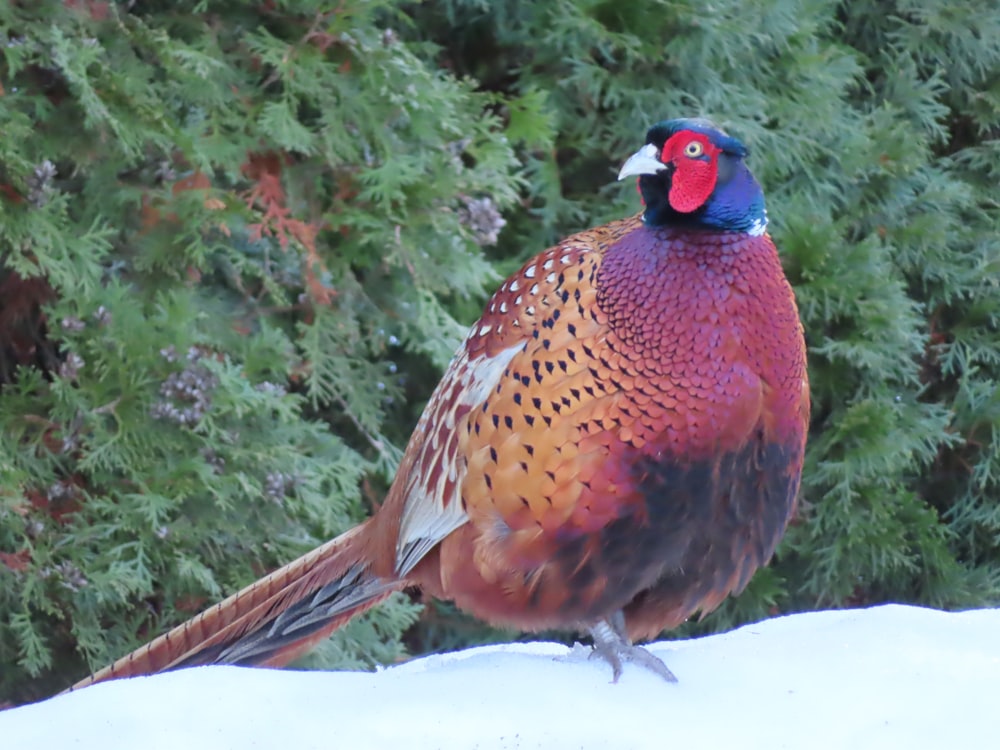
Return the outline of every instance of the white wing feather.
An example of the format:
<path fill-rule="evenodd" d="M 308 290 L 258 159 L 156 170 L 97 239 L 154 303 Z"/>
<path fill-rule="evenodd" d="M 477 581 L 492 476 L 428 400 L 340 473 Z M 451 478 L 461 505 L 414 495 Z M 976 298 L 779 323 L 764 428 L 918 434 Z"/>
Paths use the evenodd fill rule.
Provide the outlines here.
<path fill-rule="evenodd" d="M 491 356 L 481 355 L 471 359 L 464 344 L 454 358 L 419 422 L 412 439 L 423 441 L 415 465 L 425 470 L 411 472 L 409 483 L 404 492 L 405 498 L 398 539 L 396 564 L 398 574 L 403 577 L 438 543 L 469 519 L 461 503 L 460 490 L 466 467 L 464 456 L 457 455 L 456 414 L 466 406 L 470 411 L 480 407 L 496 387 L 513 357 L 525 347 L 524 341 Z M 429 433 L 428 425 L 443 425 L 445 429 Z M 434 485 L 426 485 L 422 480 L 432 476 L 438 477 Z M 442 434 L 452 441 L 450 446 L 441 445 Z M 479 335 L 479 328 L 474 328 L 468 337 Z"/>

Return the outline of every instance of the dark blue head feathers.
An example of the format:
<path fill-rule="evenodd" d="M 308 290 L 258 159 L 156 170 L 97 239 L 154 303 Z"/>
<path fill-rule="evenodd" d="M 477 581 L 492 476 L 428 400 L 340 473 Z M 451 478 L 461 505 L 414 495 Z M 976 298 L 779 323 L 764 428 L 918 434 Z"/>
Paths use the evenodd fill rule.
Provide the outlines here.
<path fill-rule="evenodd" d="M 710 121 L 698 117 L 661 121 L 648 130 L 645 146 L 629 159 L 623 167 L 619 178 L 638 174 L 640 191 L 646 205 L 644 220 L 648 225 L 763 234 L 767 221 L 764 199 L 759 185 L 743 161 L 750 153 L 743 144 Z"/>

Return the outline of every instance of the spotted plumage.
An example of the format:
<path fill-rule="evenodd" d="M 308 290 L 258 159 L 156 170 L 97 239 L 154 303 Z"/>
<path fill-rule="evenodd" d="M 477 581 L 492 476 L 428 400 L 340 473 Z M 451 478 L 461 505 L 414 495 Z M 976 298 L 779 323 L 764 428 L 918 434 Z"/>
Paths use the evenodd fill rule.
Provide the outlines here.
<path fill-rule="evenodd" d="M 588 630 L 618 676 L 622 660 L 633 660 L 672 679 L 663 663 L 631 643 L 715 608 L 728 594 L 742 590 L 755 570 L 769 560 L 793 512 L 800 477 L 809 407 L 804 345 L 793 297 L 770 238 L 760 189 L 745 165 L 744 145 L 704 120 L 672 120 L 653 126 L 644 145 L 623 167 L 621 177 L 636 176 L 646 209 L 643 214 L 582 232 L 531 259 L 499 287 L 458 351 L 413 433 L 392 488 L 379 512 L 363 525 L 247 589 L 104 671 L 93 680 L 198 663 L 280 664 L 393 591 L 413 584 L 490 622 L 533 630 L 558 626 Z"/>

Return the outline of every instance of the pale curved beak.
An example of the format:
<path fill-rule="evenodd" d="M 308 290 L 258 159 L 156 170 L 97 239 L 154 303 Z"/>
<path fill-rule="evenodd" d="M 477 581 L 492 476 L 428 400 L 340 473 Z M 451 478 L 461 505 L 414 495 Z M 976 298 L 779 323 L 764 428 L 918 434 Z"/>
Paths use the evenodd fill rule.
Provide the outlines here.
<path fill-rule="evenodd" d="M 646 144 L 629 158 L 623 165 L 618 175 L 618 180 L 637 175 L 652 175 L 668 168 L 658 157 L 659 151 L 653 144 Z"/>

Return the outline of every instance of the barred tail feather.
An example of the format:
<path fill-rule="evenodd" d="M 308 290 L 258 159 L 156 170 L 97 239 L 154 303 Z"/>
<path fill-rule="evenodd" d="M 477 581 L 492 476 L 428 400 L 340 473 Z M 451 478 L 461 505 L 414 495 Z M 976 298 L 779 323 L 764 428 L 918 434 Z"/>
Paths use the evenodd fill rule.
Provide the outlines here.
<path fill-rule="evenodd" d="M 370 524 L 365 523 L 347 532 L 275 571 L 154 640 L 74 685 L 71 690 L 105 680 L 155 673 L 181 667 L 211 664 L 282 666 L 306 651 L 348 620 L 373 606 L 404 585 L 400 580 L 376 576 L 367 557 L 366 533 Z"/>

